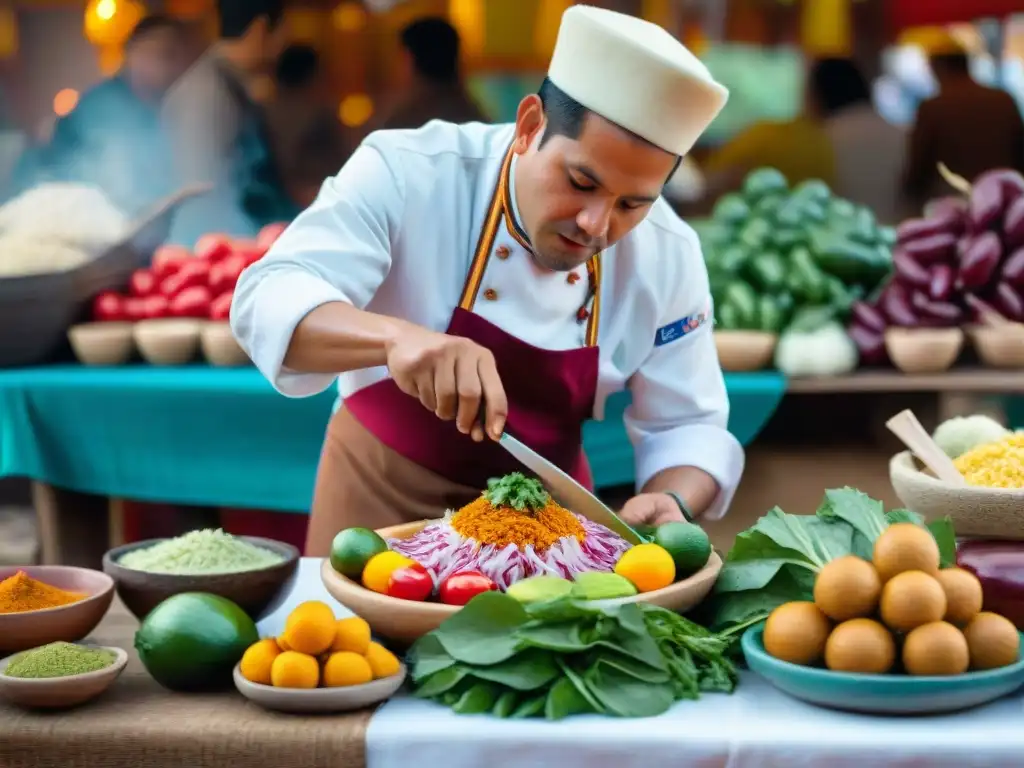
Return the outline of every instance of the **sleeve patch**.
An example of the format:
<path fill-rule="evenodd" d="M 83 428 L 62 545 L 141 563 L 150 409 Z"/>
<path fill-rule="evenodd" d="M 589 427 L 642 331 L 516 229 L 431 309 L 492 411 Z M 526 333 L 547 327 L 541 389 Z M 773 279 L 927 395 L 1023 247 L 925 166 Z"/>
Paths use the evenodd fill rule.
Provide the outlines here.
<path fill-rule="evenodd" d="M 703 311 L 680 319 L 657 329 L 653 346 L 658 347 L 680 339 L 692 333 L 707 323 L 710 317 L 710 308 Z"/>

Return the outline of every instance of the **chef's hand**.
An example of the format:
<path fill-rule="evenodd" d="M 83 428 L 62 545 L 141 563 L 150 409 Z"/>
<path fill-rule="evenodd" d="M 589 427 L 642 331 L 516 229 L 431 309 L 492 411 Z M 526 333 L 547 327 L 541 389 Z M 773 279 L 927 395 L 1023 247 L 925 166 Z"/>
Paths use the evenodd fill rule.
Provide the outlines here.
<path fill-rule="evenodd" d="M 630 527 L 656 527 L 668 522 L 678 521 L 685 522 L 685 518 L 678 504 L 672 497 L 665 493 L 642 493 L 630 499 L 618 514 Z"/>
<path fill-rule="evenodd" d="M 507 401 L 492 352 L 468 339 L 436 332 L 410 325 L 387 349 L 387 366 L 398 387 L 404 392 L 419 399 L 423 406 L 445 421 L 455 420 L 459 431 L 480 442 L 486 434 L 497 441 L 504 430 L 508 409 Z M 485 407 L 484 424 L 481 423 L 481 412 Z"/>

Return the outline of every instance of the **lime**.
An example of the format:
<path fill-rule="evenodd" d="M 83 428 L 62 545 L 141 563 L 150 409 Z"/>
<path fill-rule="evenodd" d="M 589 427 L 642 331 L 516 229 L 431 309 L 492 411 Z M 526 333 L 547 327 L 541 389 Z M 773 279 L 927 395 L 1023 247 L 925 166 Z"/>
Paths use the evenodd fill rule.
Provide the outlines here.
<path fill-rule="evenodd" d="M 375 555 L 388 550 L 388 546 L 382 537 L 372 530 L 365 528 L 351 528 L 343 530 L 334 538 L 331 549 L 330 562 L 333 568 L 338 572 L 354 580 L 359 580 L 368 561 Z"/>
<path fill-rule="evenodd" d="M 702 569 L 708 562 L 712 549 L 708 536 L 700 526 L 686 522 L 670 522 L 657 527 L 653 541 L 669 552 L 675 564 L 677 579 L 684 578 Z"/>

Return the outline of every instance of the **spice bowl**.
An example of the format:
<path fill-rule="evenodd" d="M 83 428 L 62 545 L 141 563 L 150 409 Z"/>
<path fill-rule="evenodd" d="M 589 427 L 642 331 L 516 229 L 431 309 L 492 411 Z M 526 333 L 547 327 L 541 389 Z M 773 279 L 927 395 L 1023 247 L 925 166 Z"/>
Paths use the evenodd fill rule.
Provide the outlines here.
<path fill-rule="evenodd" d="M 151 364 L 169 366 L 180 365 L 193 361 L 199 348 L 201 322 L 197 320 L 185 319 L 154 319 L 137 322 L 134 326 L 134 341 L 144 359 Z"/>
<path fill-rule="evenodd" d="M 972 345 L 984 365 L 995 368 L 1014 369 L 1024 368 L 1024 325 L 1017 323 L 995 326 L 981 325 L 972 326 L 967 329 Z"/>
<path fill-rule="evenodd" d="M 128 654 L 120 648 L 88 645 L 82 647 L 114 653 L 115 659 L 109 666 L 90 672 L 62 677 L 40 678 L 29 678 L 11 677 L 6 674 L 7 667 L 19 654 L 0 660 L 0 696 L 13 704 L 27 708 L 60 709 L 78 706 L 95 698 L 106 691 L 116 680 L 125 668 L 128 661 Z"/>
<path fill-rule="evenodd" d="M 714 339 L 720 363 L 723 370 L 731 372 L 750 372 L 764 369 L 771 363 L 778 338 L 776 334 L 757 331 L 714 331 Z"/>
<path fill-rule="evenodd" d="M 141 620 L 155 607 L 171 596 L 188 592 L 201 592 L 213 594 L 229 599 L 243 609 L 254 621 L 258 621 L 294 576 L 299 562 L 299 550 L 289 544 L 257 537 L 240 536 L 239 539 L 278 554 L 284 558 L 281 562 L 267 567 L 246 571 L 211 574 L 179 574 L 142 571 L 126 567 L 118 562 L 124 555 L 135 550 L 151 547 L 168 539 L 153 539 L 125 545 L 108 551 L 103 558 L 103 571 L 113 578 L 118 596 L 131 613 Z"/>
<path fill-rule="evenodd" d="M 222 367 L 235 367 L 249 365 L 251 361 L 234 336 L 228 322 L 208 322 L 202 326 L 200 343 L 204 358 L 213 366 Z"/>
<path fill-rule="evenodd" d="M 131 323 L 113 322 L 92 322 L 72 326 L 68 331 L 68 338 L 73 351 L 78 361 L 85 365 L 108 366 L 124 364 L 130 359 L 134 351 L 133 331 Z"/>
<path fill-rule="evenodd" d="M 11 613 L 0 613 L 0 653 L 13 653 L 59 641 L 76 642 L 88 636 L 107 613 L 114 596 L 114 580 L 106 574 L 89 569 L 69 566 L 14 566 L 0 568 L 0 583 L 22 570 L 29 578 L 59 589 L 86 594 L 85 598 L 63 606 Z"/>
<path fill-rule="evenodd" d="M 895 366 L 905 374 L 933 374 L 948 370 L 956 360 L 964 344 L 964 332 L 959 328 L 890 328 L 885 332 L 884 341 L 887 353 Z"/>

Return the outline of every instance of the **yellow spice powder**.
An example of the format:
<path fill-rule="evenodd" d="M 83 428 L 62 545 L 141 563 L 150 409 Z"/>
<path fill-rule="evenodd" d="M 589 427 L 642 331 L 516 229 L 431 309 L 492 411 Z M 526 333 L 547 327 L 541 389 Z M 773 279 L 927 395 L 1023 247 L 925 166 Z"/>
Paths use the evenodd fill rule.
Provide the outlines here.
<path fill-rule="evenodd" d="M 501 548 L 514 543 L 520 550 L 531 544 L 535 550 L 545 550 L 563 537 L 574 536 L 581 542 L 585 539 L 584 527 L 574 515 L 550 499 L 543 508 L 535 512 L 518 510 L 508 507 L 495 507 L 482 495 L 462 508 L 452 516 L 451 524 L 455 531 L 466 538 L 470 538 L 483 544 L 491 544 Z"/>
<path fill-rule="evenodd" d="M 1012 433 L 1001 440 L 976 447 L 954 460 L 954 464 L 969 485 L 1008 489 L 1024 489 L 1024 434 Z"/>

